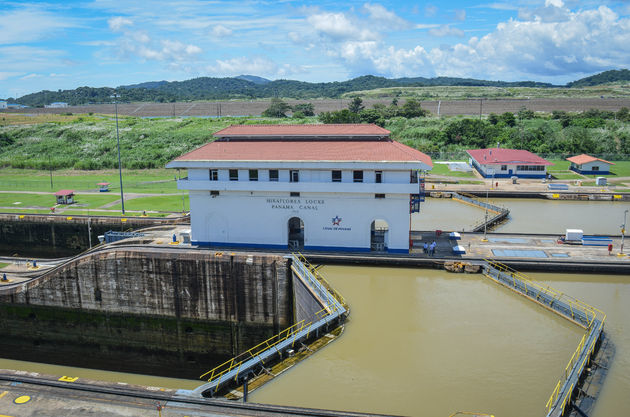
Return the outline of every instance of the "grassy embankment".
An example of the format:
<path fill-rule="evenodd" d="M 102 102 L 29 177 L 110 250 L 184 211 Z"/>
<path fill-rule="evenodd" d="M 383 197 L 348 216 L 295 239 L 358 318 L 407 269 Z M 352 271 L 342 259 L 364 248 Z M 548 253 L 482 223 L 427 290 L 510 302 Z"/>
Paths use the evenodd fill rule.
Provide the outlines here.
<path fill-rule="evenodd" d="M 343 94 L 343 98 L 351 98 L 357 96 L 368 99 L 401 97 L 423 100 L 456 100 L 472 98 L 495 99 L 507 98 L 514 99 L 549 98 L 558 98 L 562 99 L 571 98 L 592 98 L 609 97 L 621 98 L 630 97 L 630 90 L 627 83 L 618 83 L 582 88 L 542 88 L 520 87 L 493 87 L 459 86 L 399 87 L 382 88 L 363 91 L 355 91 Z"/>

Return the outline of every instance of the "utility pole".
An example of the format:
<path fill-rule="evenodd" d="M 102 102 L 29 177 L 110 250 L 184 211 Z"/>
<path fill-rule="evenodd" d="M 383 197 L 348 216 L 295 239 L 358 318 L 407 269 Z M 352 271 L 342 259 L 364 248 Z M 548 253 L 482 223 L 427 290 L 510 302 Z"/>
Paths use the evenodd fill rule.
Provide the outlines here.
<path fill-rule="evenodd" d="M 51 191 L 53 188 L 53 184 L 52 167 L 51 159 L 50 155 L 48 156 L 49 162 L 49 167 L 50 181 Z"/>
<path fill-rule="evenodd" d="M 116 93 L 115 93 L 110 97 L 114 98 L 115 109 L 116 119 L 116 133 L 117 139 L 118 161 L 119 173 L 120 187 L 121 201 L 122 215 L 126 214 L 125 213 L 124 202 L 123 183 L 122 179 L 121 158 L 120 148 L 119 131 L 118 119 L 117 104 L 117 100 L 120 96 Z"/>
<path fill-rule="evenodd" d="M 629 210 L 627 208 L 624 212 L 624 221 L 622 226 L 621 224 L 621 232 L 622 236 L 620 250 L 619 256 L 624 256 L 623 250 L 624 246 L 624 241 L 626 225 L 626 217 Z"/>

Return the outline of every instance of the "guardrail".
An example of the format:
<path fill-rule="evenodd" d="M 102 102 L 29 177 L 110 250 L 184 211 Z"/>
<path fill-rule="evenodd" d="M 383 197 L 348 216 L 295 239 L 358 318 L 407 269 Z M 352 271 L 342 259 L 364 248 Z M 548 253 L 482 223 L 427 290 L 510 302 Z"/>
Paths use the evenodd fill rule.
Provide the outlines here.
<path fill-rule="evenodd" d="M 309 338 L 314 333 L 318 337 L 320 329 L 325 328 L 336 319 L 342 319 L 347 313 L 344 300 L 338 292 L 327 288 L 331 288 L 301 254 L 288 256 L 292 261 L 291 269 L 297 274 L 323 304 L 324 308 L 316 313 L 310 320 L 303 320 L 286 329 L 252 348 L 225 362 L 200 376 L 201 379 L 209 381 L 191 392 L 205 396 L 212 396 L 226 385 L 233 382 L 238 383 L 252 373 L 255 369 L 263 367 L 269 361 L 277 356 L 281 356 L 289 347 L 294 347 L 296 343 Z"/>
<path fill-rule="evenodd" d="M 497 223 L 507 217 L 510 213 L 509 209 L 480 201 L 470 194 L 459 192 L 451 192 L 451 198 L 483 209 L 486 209 L 496 214 L 492 217 L 477 224 L 472 227 L 472 232 L 479 232 Z"/>
<path fill-rule="evenodd" d="M 511 289 L 587 330 L 570 359 L 562 376 L 559 380 L 546 404 L 548 417 L 559 417 L 564 415 L 566 408 L 571 402 L 571 398 L 574 390 L 578 384 L 581 376 L 589 361 L 602 334 L 606 315 L 600 310 L 548 286 L 544 286 L 533 281 L 523 274 L 495 261 L 485 260 L 484 275 L 498 283 Z"/>

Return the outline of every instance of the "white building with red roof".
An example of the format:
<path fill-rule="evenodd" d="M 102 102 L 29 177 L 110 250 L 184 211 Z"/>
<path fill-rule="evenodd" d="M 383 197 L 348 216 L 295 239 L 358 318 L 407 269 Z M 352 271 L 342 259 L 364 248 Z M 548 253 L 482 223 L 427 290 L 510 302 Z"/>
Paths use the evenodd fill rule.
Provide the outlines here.
<path fill-rule="evenodd" d="M 601 159 L 585 154 L 581 154 L 570 158 L 566 158 L 570 163 L 571 161 L 570 169 L 581 174 L 600 175 L 610 175 L 610 166 L 615 164 L 611 162 Z"/>
<path fill-rule="evenodd" d="M 509 178 L 515 176 L 521 178 L 546 178 L 546 167 L 554 164 L 526 150 L 521 150 L 498 148 L 489 148 L 487 149 L 466 150 L 470 157 L 470 164 L 485 178 Z"/>
<path fill-rule="evenodd" d="M 178 188 L 189 190 L 191 214 L 191 239 L 194 245 L 217 247 L 256 247 L 280 249 L 367 251 L 371 250 L 404 253 L 409 251 L 411 212 L 418 211 L 424 190 L 418 171 L 432 169 L 431 159 L 423 153 L 390 139 L 388 130 L 369 124 L 350 124 L 346 125 L 234 125 L 215 133 L 216 140 L 179 157 L 167 164 L 167 168 L 188 169 L 188 177 L 178 182 Z"/>

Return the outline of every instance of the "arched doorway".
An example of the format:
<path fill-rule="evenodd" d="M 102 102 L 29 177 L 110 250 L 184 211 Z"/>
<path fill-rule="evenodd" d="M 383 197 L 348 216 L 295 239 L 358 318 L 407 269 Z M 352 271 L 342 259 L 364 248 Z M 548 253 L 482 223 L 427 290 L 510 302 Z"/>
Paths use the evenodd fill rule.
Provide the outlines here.
<path fill-rule="evenodd" d="M 379 219 L 375 219 L 371 224 L 370 245 L 371 251 L 378 252 L 383 252 L 387 251 L 388 247 L 388 233 L 389 229 L 388 224 L 385 220 Z"/>
<path fill-rule="evenodd" d="M 288 222 L 288 248 L 291 250 L 302 250 L 304 247 L 304 224 L 302 220 L 298 217 L 291 217 Z"/>

